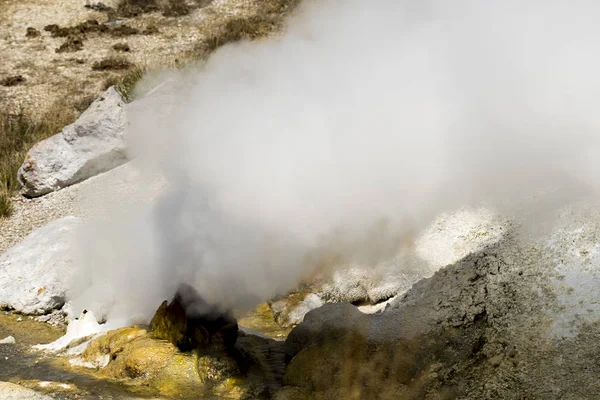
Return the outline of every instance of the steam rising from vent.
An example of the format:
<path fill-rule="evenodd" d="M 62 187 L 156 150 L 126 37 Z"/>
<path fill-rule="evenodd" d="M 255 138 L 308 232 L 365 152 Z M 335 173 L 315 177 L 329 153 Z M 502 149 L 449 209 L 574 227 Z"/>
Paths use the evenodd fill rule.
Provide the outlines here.
<path fill-rule="evenodd" d="M 489 204 L 507 213 L 518 203 L 530 210 L 548 206 L 527 199 L 561 187 L 565 196 L 595 190 L 598 177 L 600 66 L 598 46 L 600 3 L 589 1 L 490 1 L 329 0 L 305 2 L 281 38 L 228 45 L 218 50 L 206 64 L 191 71 L 172 71 L 148 78 L 140 87 L 153 89 L 163 81 L 168 83 L 130 107 L 132 150 L 144 178 L 161 175 L 167 184 L 155 205 L 129 207 L 93 228 L 84 251 L 85 268 L 74 295 L 81 306 L 92 297 L 114 302 L 105 306 L 115 315 L 149 315 L 163 299 L 170 298 L 181 281 L 193 285 L 208 301 L 224 307 L 249 307 L 293 286 L 325 260 L 374 264 L 388 257 L 439 213 L 465 205 Z"/>

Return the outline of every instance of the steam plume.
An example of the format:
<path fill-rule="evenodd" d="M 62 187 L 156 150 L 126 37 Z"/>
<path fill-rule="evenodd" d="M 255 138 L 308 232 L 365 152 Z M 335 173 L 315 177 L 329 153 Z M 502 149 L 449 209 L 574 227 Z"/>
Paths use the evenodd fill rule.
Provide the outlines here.
<path fill-rule="evenodd" d="M 313 268 L 321 257 L 332 252 L 341 254 L 344 262 L 374 263 L 392 254 L 408 232 L 419 230 L 440 212 L 466 205 L 490 204 L 508 213 L 516 203 L 549 188 L 566 188 L 567 197 L 583 191 L 595 191 L 597 184 L 600 117 L 598 106 L 600 60 L 597 45 L 600 3 L 590 0 L 475 1 L 333 0 L 306 2 L 290 22 L 288 30 L 281 38 L 228 45 L 218 50 L 206 64 L 191 71 L 169 72 L 148 78 L 140 87 L 150 88 L 168 79 L 167 88 L 131 105 L 131 149 L 145 176 L 162 175 L 168 184 L 155 205 L 140 206 L 95 228 L 85 251 L 84 284 L 78 283 L 79 302 L 101 294 L 113 302 L 112 313 L 147 315 L 183 281 L 194 285 L 209 301 L 224 307 L 249 307 L 293 286 Z"/>

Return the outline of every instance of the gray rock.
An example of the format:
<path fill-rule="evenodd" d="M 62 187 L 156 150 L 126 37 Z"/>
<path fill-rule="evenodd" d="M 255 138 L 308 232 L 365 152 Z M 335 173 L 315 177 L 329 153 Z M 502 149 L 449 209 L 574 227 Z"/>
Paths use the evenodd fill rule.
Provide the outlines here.
<path fill-rule="evenodd" d="M 95 101 L 90 106 L 75 123 L 67 126 L 59 133 L 34 145 L 29 151 L 24 162 L 18 172 L 18 179 L 22 186 L 25 195 L 35 197 L 55 191 L 116 167 L 128 161 L 125 153 L 126 145 L 125 131 L 127 125 L 123 98 L 112 86 Z"/>
<path fill-rule="evenodd" d="M 310 394 L 306 392 L 297 387 L 289 386 L 284 386 L 274 395 L 274 400 L 310 400 L 314 398 Z"/>
<path fill-rule="evenodd" d="M 368 321 L 368 315 L 361 313 L 354 305 L 347 303 L 328 303 L 323 306 L 309 312 L 304 317 L 304 321 L 291 332 L 285 342 L 285 352 L 288 358 L 292 358 L 303 349 L 313 344 L 328 340 L 334 341 L 342 337 L 347 334 L 349 330 L 356 329 L 365 325 Z"/>
<path fill-rule="evenodd" d="M 324 303 L 322 299 L 317 295 L 312 293 L 306 295 L 301 293 L 293 293 L 281 299 L 268 303 L 274 315 L 275 320 L 280 326 L 285 327 L 295 326 L 302 322 L 306 313 L 323 305 Z"/>
<path fill-rule="evenodd" d="M 308 313 L 303 322 L 290 333 L 284 346 L 289 362 L 284 378 L 284 384 L 313 392 L 317 398 L 346 398 L 347 391 L 358 390 L 361 398 L 391 398 L 402 393 L 401 398 L 415 396 L 410 390 L 411 381 L 420 380 L 422 375 L 429 367 L 443 360 L 449 367 L 464 362 L 478 352 L 477 348 L 484 340 L 484 334 L 487 327 L 485 277 L 491 262 L 485 254 L 477 254 L 438 272 L 432 277 L 419 282 L 396 303 L 383 313 L 371 315 L 364 314 L 349 303 L 327 304 Z M 365 387 L 352 387 L 350 382 L 369 382 Z M 393 381 L 384 381 L 387 376 L 394 376 Z"/>
<path fill-rule="evenodd" d="M 43 314 L 62 307 L 66 300 L 66 294 L 70 279 L 75 271 L 73 260 L 70 253 L 72 236 L 79 225 L 79 219 L 75 217 L 66 217 L 55 221 L 34 231 L 22 241 L 4 253 L 0 257 L 0 307 L 7 308 L 26 314 Z"/>
<path fill-rule="evenodd" d="M 13 383 L 5 382 L 0 382 L 0 397 L 4 400 L 53 400 L 50 396 L 45 395 L 19 385 Z"/>

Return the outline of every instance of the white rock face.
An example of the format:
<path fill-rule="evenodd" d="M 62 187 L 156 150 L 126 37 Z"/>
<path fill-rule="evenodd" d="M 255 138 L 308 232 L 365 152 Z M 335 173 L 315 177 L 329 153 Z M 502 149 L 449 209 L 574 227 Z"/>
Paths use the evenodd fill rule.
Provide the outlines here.
<path fill-rule="evenodd" d="M 291 300 L 289 296 L 271 303 L 270 306 L 274 314 L 277 323 L 285 327 L 293 326 L 297 325 L 303 321 L 305 314 L 314 309 L 321 307 L 325 303 L 317 294 L 310 293 L 296 304 Z"/>
<path fill-rule="evenodd" d="M 102 325 L 98 323 L 94 314 L 90 311 L 84 313 L 77 319 L 72 320 L 68 325 L 66 334 L 55 341 L 47 344 L 32 346 L 36 349 L 54 353 L 66 352 L 69 355 L 77 355 L 83 352 L 87 346 L 89 340 L 82 339 L 88 339 L 100 333 L 103 333 L 110 329 L 109 325 Z M 71 346 L 76 342 L 79 346 Z"/>
<path fill-rule="evenodd" d="M 23 164 L 19 170 L 18 177 L 26 195 L 33 197 L 40 196 L 84 180 L 88 178 L 116 167 L 127 161 L 125 153 L 126 144 L 125 133 L 127 124 L 125 110 L 125 103 L 119 93 L 112 86 L 96 100 L 90 106 L 80 117 L 76 122 L 65 127 L 62 132 L 38 143 L 30 149 Z"/>
<path fill-rule="evenodd" d="M 53 400 L 50 396 L 45 395 L 19 385 L 7 382 L 0 382 L 0 398 L 4 400 Z"/>
<path fill-rule="evenodd" d="M 405 292 L 416 282 L 432 275 L 441 267 L 456 262 L 469 254 L 479 251 L 501 239 L 507 231 L 507 221 L 501 219 L 491 211 L 483 209 L 463 209 L 451 214 L 441 214 L 423 233 L 414 243 L 414 248 L 405 248 L 400 250 L 393 259 L 383 261 L 375 265 L 349 265 L 336 269 L 331 278 L 319 290 L 318 295 L 329 302 L 353 302 L 367 305 L 382 302 Z M 380 308 L 373 309 L 366 306 L 365 311 L 370 313 L 380 311 Z"/>
<path fill-rule="evenodd" d="M 288 313 L 288 318 L 291 324 L 296 325 L 302 322 L 304 318 L 305 314 L 312 310 L 322 306 L 324 303 L 322 299 L 318 296 L 314 294 L 310 294 Z"/>
<path fill-rule="evenodd" d="M 55 309 L 61 308 L 64 304 L 69 282 L 73 275 L 75 267 L 71 254 L 73 236 L 80 223 L 79 219 L 75 217 L 66 217 L 55 221 L 34 231 L 22 241 L 0 256 L 0 307 L 9 308 L 27 314 L 43 314 Z"/>

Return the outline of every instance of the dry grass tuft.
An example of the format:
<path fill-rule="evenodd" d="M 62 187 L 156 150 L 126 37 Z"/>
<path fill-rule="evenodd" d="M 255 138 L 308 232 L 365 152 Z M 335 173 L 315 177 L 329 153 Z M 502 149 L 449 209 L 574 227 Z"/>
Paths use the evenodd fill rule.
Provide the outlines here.
<path fill-rule="evenodd" d="M 40 36 L 40 32 L 36 29 L 32 27 L 28 27 L 26 31 L 26 37 L 29 38 L 35 38 Z"/>
<path fill-rule="evenodd" d="M 126 70 L 132 68 L 133 64 L 124 58 L 120 57 L 109 57 L 93 64 L 92 69 L 98 71 L 121 70 Z"/>
<path fill-rule="evenodd" d="M 0 191 L 0 218 L 4 218 L 9 217 L 12 213 L 13 209 L 9 193 L 8 193 L 4 191 Z"/>
<path fill-rule="evenodd" d="M 126 43 L 118 43 L 114 45 L 112 47 L 115 51 L 126 52 L 130 52 L 131 50 L 130 46 Z"/>
<path fill-rule="evenodd" d="M 127 103 L 133 101 L 133 96 L 134 90 L 137 84 L 143 77 L 146 73 L 148 69 L 134 65 L 125 75 L 112 75 L 104 82 L 103 91 L 114 85 L 116 89 Z"/>
<path fill-rule="evenodd" d="M 117 7 L 117 14 L 122 17 L 129 18 L 141 15 L 141 14 L 155 12 L 159 12 L 166 17 L 178 17 L 188 15 L 192 10 L 208 6 L 213 0 L 195 0 L 191 1 L 181 0 L 122 0 Z"/>
<path fill-rule="evenodd" d="M 125 24 L 121 24 L 117 26 L 111 26 L 103 23 L 99 23 L 96 19 L 91 19 L 76 25 L 68 27 L 62 27 L 56 24 L 52 24 L 44 27 L 44 30 L 50 33 L 52 37 L 77 37 L 83 40 L 89 35 L 94 35 L 106 34 L 117 37 L 129 36 L 139 34 L 139 30 L 136 29 Z"/>
<path fill-rule="evenodd" d="M 78 36 L 93 33 L 104 33 L 110 31 L 109 27 L 104 24 L 99 23 L 97 20 L 91 19 L 84 22 L 74 26 L 68 27 L 61 27 L 55 24 L 48 25 L 44 27 L 44 31 L 50 32 L 52 37 L 68 37 L 74 35 Z"/>
<path fill-rule="evenodd" d="M 55 49 L 55 53 L 74 52 L 81 51 L 83 48 L 83 42 L 82 38 L 73 36 L 68 36 L 67 39 L 59 48 Z"/>
<path fill-rule="evenodd" d="M 0 80 L 0 86 L 4 86 L 9 87 L 18 85 L 23 83 L 27 80 L 21 75 L 18 75 L 14 76 L 10 76 Z"/>
<path fill-rule="evenodd" d="M 263 38 L 282 30 L 283 16 L 294 10 L 300 2 L 299 0 L 257 0 L 257 8 L 262 11 L 256 14 L 233 19 L 229 20 L 225 25 L 218 28 L 211 32 L 194 50 L 194 54 L 200 58 L 206 58 L 217 48 L 225 44 L 241 40 L 253 40 Z"/>
<path fill-rule="evenodd" d="M 55 105 L 39 122 L 31 120 L 24 111 L 13 114 L 0 110 L 0 217 L 8 217 L 13 209 L 10 203 L 10 197 L 17 192 L 20 188 L 17 178 L 17 172 L 22 163 L 29 148 L 37 142 L 57 133 L 66 125 L 73 122 L 76 117 L 72 107 L 67 107 L 64 103 Z"/>

